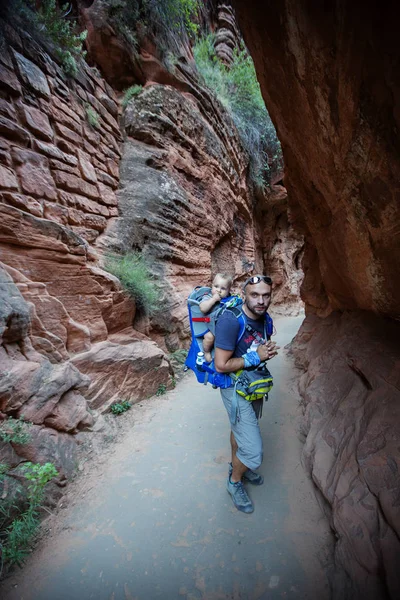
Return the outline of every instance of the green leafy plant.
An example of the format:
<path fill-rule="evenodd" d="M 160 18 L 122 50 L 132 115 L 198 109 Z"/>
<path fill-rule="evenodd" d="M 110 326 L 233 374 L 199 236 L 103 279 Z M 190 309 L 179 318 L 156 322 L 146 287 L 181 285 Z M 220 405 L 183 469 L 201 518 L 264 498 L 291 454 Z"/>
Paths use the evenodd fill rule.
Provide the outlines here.
<path fill-rule="evenodd" d="M 29 442 L 31 436 L 29 430 L 31 423 L 25 421 L 20 418 L 17 419 L 10 417 L 0 423 L 0 440 L 4 442 L 10 443 L 21 444 L 25 444 Z"/>
<path fill-rule="evenodd" d="M 136 84 L 126 89 L 124 93 L 124 96 L 121 103 L 124 109 L 126 107 L 131 99 L 136 96 L 142 91 L 143 87 L 143 86 Z"/>
<path fill-rule="evenodd" d="M 252 59 L 244 46 L 234 52 L 232 64 L 228 67 L 221 62 L 216 55 L 214 46 L 215 36 L 211 34 L 198 40 L 193 49 L 196 65 L 207 87 L 214 92 L 219 100 L 231 115 L 236 126 L 244 148 L 250 159 L 250 179 L 256 187 L 264 187 L 269 184 L 272 175 L 283 167 L 281 147 L 274 127 L 264 103 Z"/>
<path fill-rule="evenodd" d="M 36 507 L 40 505 L 43 499 L 44 489 L 47 483 L 52 479 L 58 475 L 58 473 L 53 463 L 48 462 L 43 465 L 28 462 L 23 464 L 23 467 L 25 478 L 30 482 L 28 486 L 28 497 L 31 503 Z"/>
<path fill-rule="evenodd" d="M 110 409 L 113 414 L 118 415 L 123 413 L 130 409 L 132 405 L 132 403 L 128 401 L 120 401 L 122 402 L 117 402 L 111 405 Z"/>
<path fill-rule="evenodd" d="M 9 470 L 10 467 L 6 464 L 4 463 L 0 463 L 0 482 L 3 481 L 5 476 Z"/>
<path fill-rule="evenodd" d="M 180 348 L 169 354 L 170 360 L 178 364 L 183 365 L 187 357 L 188 351 L 188 350 L 181 348 Z"/>
<path fill-rule="evenodd" d="M 25 510 L 21 512 L 1 534 L 2 544 L 2 560 L 10 565 L 15 564 L 20 564 L 29 552 L 30 545 L 39 525 L 39 514 L 44 495 L 44 488 L 58 473 L 53 463 L 46 463 L 43 465 L 28 462 L 23 465 L 22 470 L 25 477 L 29 482 L 27 489 L 27 505 Z"/>
<path fill-rule="evenodd" d="M 13 521 L 11 526 L 6 531 L 6 540 L 2 548 L 2 560 L 10 565 L 17 564 L 20 566 L 23 561 L 29 552 L 31 542 L 37 531 L 39 526 L 38 511 L 32 508 L 30 508 Z"/>
<path fill-rule="evenodd" d="M 99 120 L 100 116 L 99 115 L 93 108 L 90 104 L 86 103 L 85 105 L 86 117 L 88 122 L 91 126 L 95 128 L 99 128 L 100 126 Z"/>
<path fill-rule="evenodd" d="M 148 315 L 154 314 L 159 307 L 159 300 L 160 294 L 155 280 L 142 254 L 138 252 L 131 252 L 124 255 L 115 255 L 106 257 L 105 268 L 119 279 L 124 289 L 135 299 L 138 309 Z"/>
<path fill-rule="evenodd" d="M 66 74 L 74 77 L 78 74 L 78 69 L 76 59 L 85 57 L 86 53 L 83 49 L 83 44 L 87 36 L 87 31 L 78 32 L 77 20 L 72 15 L 72 4 L 69 3 L 59 6 L 56 0 L 41 0 L 37 7 L 36 3 L 32 0 L 19 1 L 19 13 L 26 18 L 30 19 L 31 23 L 42 35 L 44 34 L 54 45 L 55 52 L 59 59 Z"/>
<path fill-rule="evenodd" d="M 156 396 L 160 396 L 165 394 L 167 390 L 166 385 L 164 384 L 160 384 L 156 392 Z"/>

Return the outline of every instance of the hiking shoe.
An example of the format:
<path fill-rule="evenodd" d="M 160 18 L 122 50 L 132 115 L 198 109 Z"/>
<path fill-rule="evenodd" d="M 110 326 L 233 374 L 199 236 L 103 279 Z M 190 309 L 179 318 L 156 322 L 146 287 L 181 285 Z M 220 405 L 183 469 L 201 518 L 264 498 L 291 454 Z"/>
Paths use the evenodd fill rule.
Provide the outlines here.
<path fill-rule="evenodd" d="M 253 513 L 254 509 L 253 505 L 242 483 L 243 482 L 232 482 L 229 475 L 227 482 L 227 489 L 232 498 L 234 504 L 237 509 L 245 513 Z"/>
<path fill-rule="evenodd" d="M 254 485 L 262 485 L 264 482 L 264 477 L 259 474 L 255 472 L 250 469 L 247 469 L 243 476 L 243 479 L 248 482 Z M 232 467 L 232 463 L 229 463 L 229 478 L 232 474 L 233 469 Z"/>

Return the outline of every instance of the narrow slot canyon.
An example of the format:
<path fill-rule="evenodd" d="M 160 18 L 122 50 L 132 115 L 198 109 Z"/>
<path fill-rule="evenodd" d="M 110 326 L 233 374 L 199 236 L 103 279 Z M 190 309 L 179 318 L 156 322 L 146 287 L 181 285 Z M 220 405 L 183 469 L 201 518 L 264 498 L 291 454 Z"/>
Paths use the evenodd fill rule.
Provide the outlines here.
<path fill-rule="evenodd" d="M 393 600 L 400 595 L 400 343 L 399 122 L 399 54 L 396 31 L 400 10 L 392 3 L 297 2 L 193 0 L 74 0 L 66 7 L 56 1 L 8 0 L 0 9 L 0 592 L 8 600 L 86 599 L 189 600 L 302 598 L 312 600 Z M 217 272 L 232 278 L 231 293 L 243 297 L 247 315 L 249 278 L 261 273 L 272 278 L 271 314 L 278 353 L 269 364 L 274 383 L 259 423 L 264 446 L 263 485 L 246 486 L 255 511 L 247 515 L 236 509 L 226 489 L 230 452 L 230 424 L 218 389 L 198 384 L 195 371 L 183 369 L 192 343 L 187 298 L 196 286 L 211 286 Z"/>

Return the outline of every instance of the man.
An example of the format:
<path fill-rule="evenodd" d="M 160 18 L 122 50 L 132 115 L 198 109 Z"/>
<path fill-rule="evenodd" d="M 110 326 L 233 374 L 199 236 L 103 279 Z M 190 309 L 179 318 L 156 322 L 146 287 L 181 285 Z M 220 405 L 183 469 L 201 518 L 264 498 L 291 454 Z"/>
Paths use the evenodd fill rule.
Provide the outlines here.
<path fill-rule="evenodd" d="M 215 355 L 214 362 L 216 370 L 221 373 L 231 373 L 243 369 L 252 369 L 264 361 L 272 359 L 277 353 L 278 348 L 275 343 L 267 340 L 265 320 L 265 316 L 271 301 L 272 280 L 268 276 L 257 275 L 248 279 L 243 286 L 244 302 L 242 310 L 249 328 L 245 332 L 241 339 L 237 342 L 240 326 L 237 317 L 227 309 L 219 318 L 216 325 Z M 232 462 L 227 483 L 227 488 L 237 509 L 246 513 L 253 513 L 254 507 L 243 485 L 242 480 L 258 485 L 263 484 L 263 477 L 254 471 L 261 465 L 263 454 L 262 440 L 258 421 L 261 411 L 263 399 L 249 402 L 235 393 L 233 387 L 221 389 L 221 395 L 228 414 L 231 418 L 231 432 Z"/>

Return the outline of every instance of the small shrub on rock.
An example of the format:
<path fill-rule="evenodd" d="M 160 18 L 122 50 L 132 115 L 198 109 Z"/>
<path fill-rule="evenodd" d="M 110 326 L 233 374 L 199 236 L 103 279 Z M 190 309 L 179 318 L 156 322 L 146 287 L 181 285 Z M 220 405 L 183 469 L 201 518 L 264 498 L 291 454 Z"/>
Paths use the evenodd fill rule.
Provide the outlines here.
<path fill-rule="evenodd" d="M 0 423 L 0 440 L 7 443 L 24 444 L 28 443 L 30 439 L 30 434 L 29 429 L 32 423 L 27 422 L 20 418 L 17 419 L 10 417 Z"/>
<path fill-rule="evenodd" d="M 0 540 L 2 551 L 1 557 L 6 567 L 16 564 L 20 565 L 26 557 L 30 550 L 30 546 L 39 526 L 39 518 L 44 496 L 44 490 L 46 486 L 58 473 L 53 463 L 46 463 L 43 465 L 27 462 L 22 465 L 21 469 L 21 473 L 28 482 L 26 502 L 25 507 L 16 517 L 12 518 L 11 523 L 0 532 Z M 16 508 L 12 505 L 4 506 L 1 511 L 0 519 L 4 525 L 10 520 L 11 510 Z M 9 469 L 6 465 L 2 465 L 2 478 L 6 477 Z"/>
<path fill-rule="evenodd" d="M 113 414 L 118 415 L 123 413 L 130 409 L 132 405 L 131 402 L 127 401 L 120 401 L 122 402 L 117 402 L 112 405 L 111 404 L 110 410 Z"/>
<path fill-rule="evenodd" d="M 142 254 L 138 252 L 131 252 L 125 255 L 115 255 L 106 257 L 105 268 L 119 279 L 123 287 L 135 300 L 136 304 L 140 311 L 147 315 L 151 315 L 155 313 L 159 307 L 159 300 L 160 294 L 155 280 Z"/>
<path fill-rule="evenodd" d="M 230 114 L 236 126 L 244 148 L 250 159 L 250 178 L 255 187 L 262 187 L 269 185 L 272 175 L 282 169 L 283 163 L 281 147 L 273 124 L 270 118 L 263 99 L 252 59 L 247 50 L 244 46 L 234 52 L 232 64 L 228 67 L 221 62 L 216 55 L 214 47 L 214 36 L 211 34 L 198 40 L 193 49 L 196 65 L 206 85 L 217 97 Z"/>
<path fill-rule="evenodd" d="M 99 118 L 100 118 L 99 114 L 95 111 L 91 105 L 87 104 L 85 106 L 86 116 L 88 123 L 94 128 L 98 128 L 100 127 Z"/>
<path fill-rule="evenodd" d="M 143 87 L 143 86 L 136 84 L 127 89 L 124 93 L 124 96 L 121 103 L 124 109 L 126 107 L 131 99 L 136 96 L 142 91 Z"/>
<path fill-rule="evenodd" d="M 13 0 L 14 10 L 35 30 L 37 34 L 50 41 L 54 47 L 54 52 L 59 59 L 63 69 L 66 74 L 72 77 L 76 76 L 78 72 L 77 59 L 85 57 L 86 53 L 83 49 L 83 44 L 87 36 L 87 31 L 78 32 L 77 21 L 72 14 L 72 4 L 69 3 L 59 6 L 56 0 L 41 0 L 40 4 L 32 0 Z"/>

